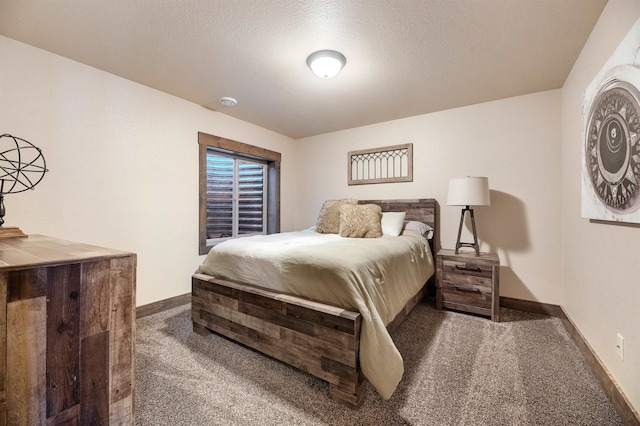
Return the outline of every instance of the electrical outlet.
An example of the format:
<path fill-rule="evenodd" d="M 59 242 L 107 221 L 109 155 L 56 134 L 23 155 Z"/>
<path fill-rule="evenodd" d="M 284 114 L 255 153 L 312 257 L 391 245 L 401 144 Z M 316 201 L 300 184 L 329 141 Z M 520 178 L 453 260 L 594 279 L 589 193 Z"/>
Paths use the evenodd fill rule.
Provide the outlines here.
<path fill-rule="evenodd" d="M 617 336 L 616 352 L 619 358 L 622 360 L 624 359 L 624 340 L 623 336 L 618 333 Z"/>

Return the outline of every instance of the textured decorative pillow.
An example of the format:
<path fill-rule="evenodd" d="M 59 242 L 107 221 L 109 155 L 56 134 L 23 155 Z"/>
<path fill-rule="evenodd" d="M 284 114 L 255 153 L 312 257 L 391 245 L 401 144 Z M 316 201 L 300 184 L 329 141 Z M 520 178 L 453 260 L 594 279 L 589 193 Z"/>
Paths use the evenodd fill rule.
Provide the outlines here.
<path fill-rule="evenodd" d="M 374 204 L 354 205 L 344 204 L 340 209 L 340 219 L 339 234 L 341 237 L 360 238 L 377 238 L 382 236 L 381 221 L 382 214 L 380 206 Z"/>
<path fill-rule="evenodd" d="M 348 198 L 349 199 L 327 200 L 324 202 L 319 215 L 316 226 L 316 232 L 328 234 L 329 233 L 338 233 L 340 225 L 340 207 L 345 204 L 352 205 L 357 204 L 357 200 Z"/>
<path fill-rule="evenodd" d="M 382 212 L 382 217 L 381 221 L 382 233 L 383 236 L 399 236 L 401 232 L 404 225 L 404 221 L 406 214 L 405 212 Z"/>

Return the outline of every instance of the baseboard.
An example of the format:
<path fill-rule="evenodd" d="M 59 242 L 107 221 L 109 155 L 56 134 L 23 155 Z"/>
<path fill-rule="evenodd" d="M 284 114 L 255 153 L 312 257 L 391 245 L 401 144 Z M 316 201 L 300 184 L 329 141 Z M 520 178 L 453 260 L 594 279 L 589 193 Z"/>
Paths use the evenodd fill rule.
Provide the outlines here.
<path fill-rule="evenodd" d="M 146 305 L 136 307 L 136 319 L 140 318 L 164 311 L 170 309 L 187 304 L 191 302 L 191 293 L 181 295 L 148 304 Z"/>
<path fill-rule="evenodd" d="M 561 306 L 505 297 L 500 297 L 500 303 L 501 307 L 560 318 L 562 321 L 567 331 L 574 341 L 586 362 L 589 366 L 602 387 L 605 393 L 612 403 L 615 409 L 625 425 L 630 426 L 640 426 L 640 416 L 637 410 L 636 411 L 607 369 Z"/>
<path fill-rule="evenodd" d="M 606 394 L 612 402 L 615 408 L 625 425 L 640 426 L 640 414 L 633 408 L 615 380 L 572 321 L 566 314 L 563 308 L 563 314 L 562 321 L 591 369 L 603 388 Z"/>
<path fill-rule="evenodd" d="M 561 307 L 557 305 L 525 300 L 506 297 L 500 296 L 500 306 L 503 307 L 530 313 L 545 315 L 553 317 L 561 318 L 565 315 Z"/>

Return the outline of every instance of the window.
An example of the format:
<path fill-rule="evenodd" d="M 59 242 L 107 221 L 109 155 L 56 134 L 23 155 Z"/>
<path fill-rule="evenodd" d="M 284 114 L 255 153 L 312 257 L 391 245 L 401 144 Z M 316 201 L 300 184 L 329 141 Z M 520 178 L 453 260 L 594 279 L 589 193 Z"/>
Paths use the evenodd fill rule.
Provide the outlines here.
<path fill-rule="evenodd" d="M 279 231 L 279 185 L 280 153 L 199 132 L 200 156 L 200 230 L 199 254 L 206 254 L 213 245 L 226 239 L 255 234 L 275 233 Z"/>
<path fill-rule="evenodd" d="M 206 230 L 208 239 L 217 239 L 235 237 L 248 234 L 266 234 L 266 215 L 265 190 L 267 181 L 266 164 L 243 159 L 239 156 L 223 154 L 213 148 L 207 148 L 207 199 L 206 203 L 207 219 Z"/>

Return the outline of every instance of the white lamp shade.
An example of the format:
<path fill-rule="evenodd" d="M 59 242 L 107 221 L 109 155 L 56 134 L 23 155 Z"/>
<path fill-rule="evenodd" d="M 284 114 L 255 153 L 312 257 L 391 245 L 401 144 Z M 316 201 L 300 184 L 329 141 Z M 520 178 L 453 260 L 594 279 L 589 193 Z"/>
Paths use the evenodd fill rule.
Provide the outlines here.
<path fill-rule="evenodd" d="M 331 78 L 338 74 L 338 73 L 346 63 L 346 58 L 338 52 L 329 50 L 322 50 L 324 51 L 319 51 L 312 54 L 307 58 L 307 64 L 309 67 L 318 77 L 326 79 Z"/>
<path fill-rule="evenodd" d="M 450 181 L 448 194 L 447 205 L 464 206 L 486 206 L 490 205 L 490 193 L 487 177 L 466 177 L 462 178 L 455 178 Z"/>

